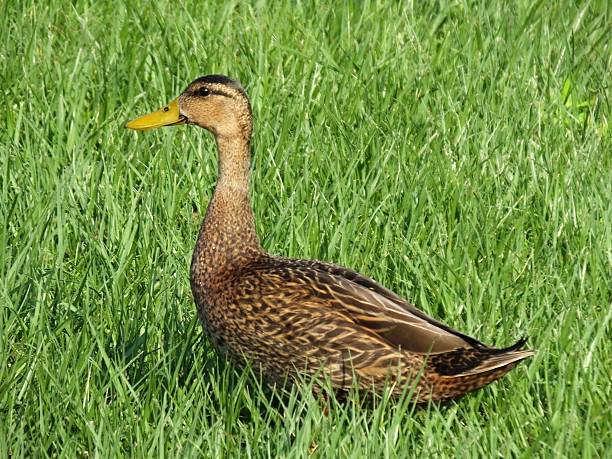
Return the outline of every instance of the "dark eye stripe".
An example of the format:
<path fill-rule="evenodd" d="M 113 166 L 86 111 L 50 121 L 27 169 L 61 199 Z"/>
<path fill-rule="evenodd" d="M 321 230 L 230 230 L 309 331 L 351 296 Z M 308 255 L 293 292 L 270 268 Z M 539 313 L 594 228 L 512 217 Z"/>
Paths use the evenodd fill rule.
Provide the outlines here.
<path fill-rule="evenodd" d="M 232 95 L 222 91 L 218 90 L 212 90 L 211 89 L 210 94 L 221 95 L 219 96 L 229 97 L 233 97 Z"/>
<path fill-rule="evenodd" d="M 194 95 L 200 97 L 206 97 L 210 95 L 218 95 L 231 98 L 232 97 L 234 97 L 232 95 L 220 90 L 216 89 L 211 89 L 207 87 L 200 87 L 193 92 Z"/>

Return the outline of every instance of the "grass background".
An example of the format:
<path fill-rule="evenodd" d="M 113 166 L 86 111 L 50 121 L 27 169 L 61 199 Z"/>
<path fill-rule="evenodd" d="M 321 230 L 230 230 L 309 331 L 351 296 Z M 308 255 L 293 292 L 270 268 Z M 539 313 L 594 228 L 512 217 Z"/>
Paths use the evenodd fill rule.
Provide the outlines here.
<path fill-rule="evenodd" d="M 0 255 L 0 457 L 145 457 L 405 457 L 409 456 L 458 457 L 611 457 L 611 375 L 612 151 L 610 109 L 612 9 L 609 2 L 436 2 L 284 3 L 19 1 L 1 1 Z M 165 104 L 197 76 L 221 72 L 241 80 L 251 96 L 255 115 L 253 193 L 258 232 L 271 253 L 335 261 L 370 275 L 445 322 L 488 343 L 503 346 L 526 334 L 539 353 L 500 382 L 452 404 L 415 411 L 407 399 L 363 405 L 356 396 L 344 405 L 332 401 L 327 417 L 305 384 L 281 400 L 262 387 L 250 372 L 238 372 L 217 358 L 197 324 L 188 281 L 188 266 L 199 224 L 215 183 L 216 163 L 212 136 L 191 126 L 137 134 L 123 129 L 125 120 Z"/>

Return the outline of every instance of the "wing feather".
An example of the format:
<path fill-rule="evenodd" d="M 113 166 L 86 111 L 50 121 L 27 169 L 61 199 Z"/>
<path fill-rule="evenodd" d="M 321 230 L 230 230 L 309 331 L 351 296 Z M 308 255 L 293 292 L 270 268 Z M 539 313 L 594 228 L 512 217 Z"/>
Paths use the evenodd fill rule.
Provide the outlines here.
<path fill-rule="evenodd" d="M 433 354 L 451 351 L 460 348 L 487 347 L 477 340 L 461 333 L 430 317 L 392 292 L 371 279 L 345 268 L 317 261 L 307 260 L 295 260 L 278 258 L 279 268 L 293 281 L 300 279 L 304 286 L 310 288 L 313 294 L 344 313 L 357 324 L 375 333 L 389 343 L 404 350 L 425 354 Z"/>

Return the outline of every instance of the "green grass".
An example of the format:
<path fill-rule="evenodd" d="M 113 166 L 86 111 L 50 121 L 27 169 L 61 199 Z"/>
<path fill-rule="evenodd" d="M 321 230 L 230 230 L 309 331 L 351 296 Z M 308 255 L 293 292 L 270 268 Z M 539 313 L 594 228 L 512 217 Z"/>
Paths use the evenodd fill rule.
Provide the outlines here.
<path fill-rule="evenodd" d="M 0 457 L 190 457 L 609 457 L 612 444 L 611 376 L 612 224 L 611 36 L 612 10 L 609 2 L 523 2 L 506 6 L 492 2 L 369 2 L 333 6 L 312 2 L 277 4 L 230 2 L 33 2 L 1 1 L 0 244 Z M 407 398 L 364 405 L 357 396 L 343 404 L 331 401 L 327 417 L 305 383 L 283 398 L 273 395 L 251 373 L 237 371 L 217 358 L 197 323 L 188 280 L 188 267 L 199 224 L 215 183 L 216 163 L 213 138 L 201 129 L 183 127 L 138 134 L 124 130 L 123 122 L 173 99 L 194 77 L 223 72 L 242 81 L 252 98 L 255 116 L 253 194 L 258 231 L 266 248 L 274 254 L 334 261 L 374 277 L 437 318 L 488 343 L 503 346 L 526 334 L 538 354 L 499 382 L 452 404 L 415 410 Z"/>

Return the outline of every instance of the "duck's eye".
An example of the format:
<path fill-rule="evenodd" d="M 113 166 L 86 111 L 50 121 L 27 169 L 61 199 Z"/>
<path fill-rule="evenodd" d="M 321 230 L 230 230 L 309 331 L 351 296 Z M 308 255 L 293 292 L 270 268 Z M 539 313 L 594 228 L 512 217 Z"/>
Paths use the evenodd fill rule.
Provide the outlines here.
<path fill-rule="evenodd" d="M 195 93 L 198 96 L 205 97 L 209 95 L 210 94 L 210 90 L 206 87 L 202 87 L 198 89 L 197 89 Z"/>

